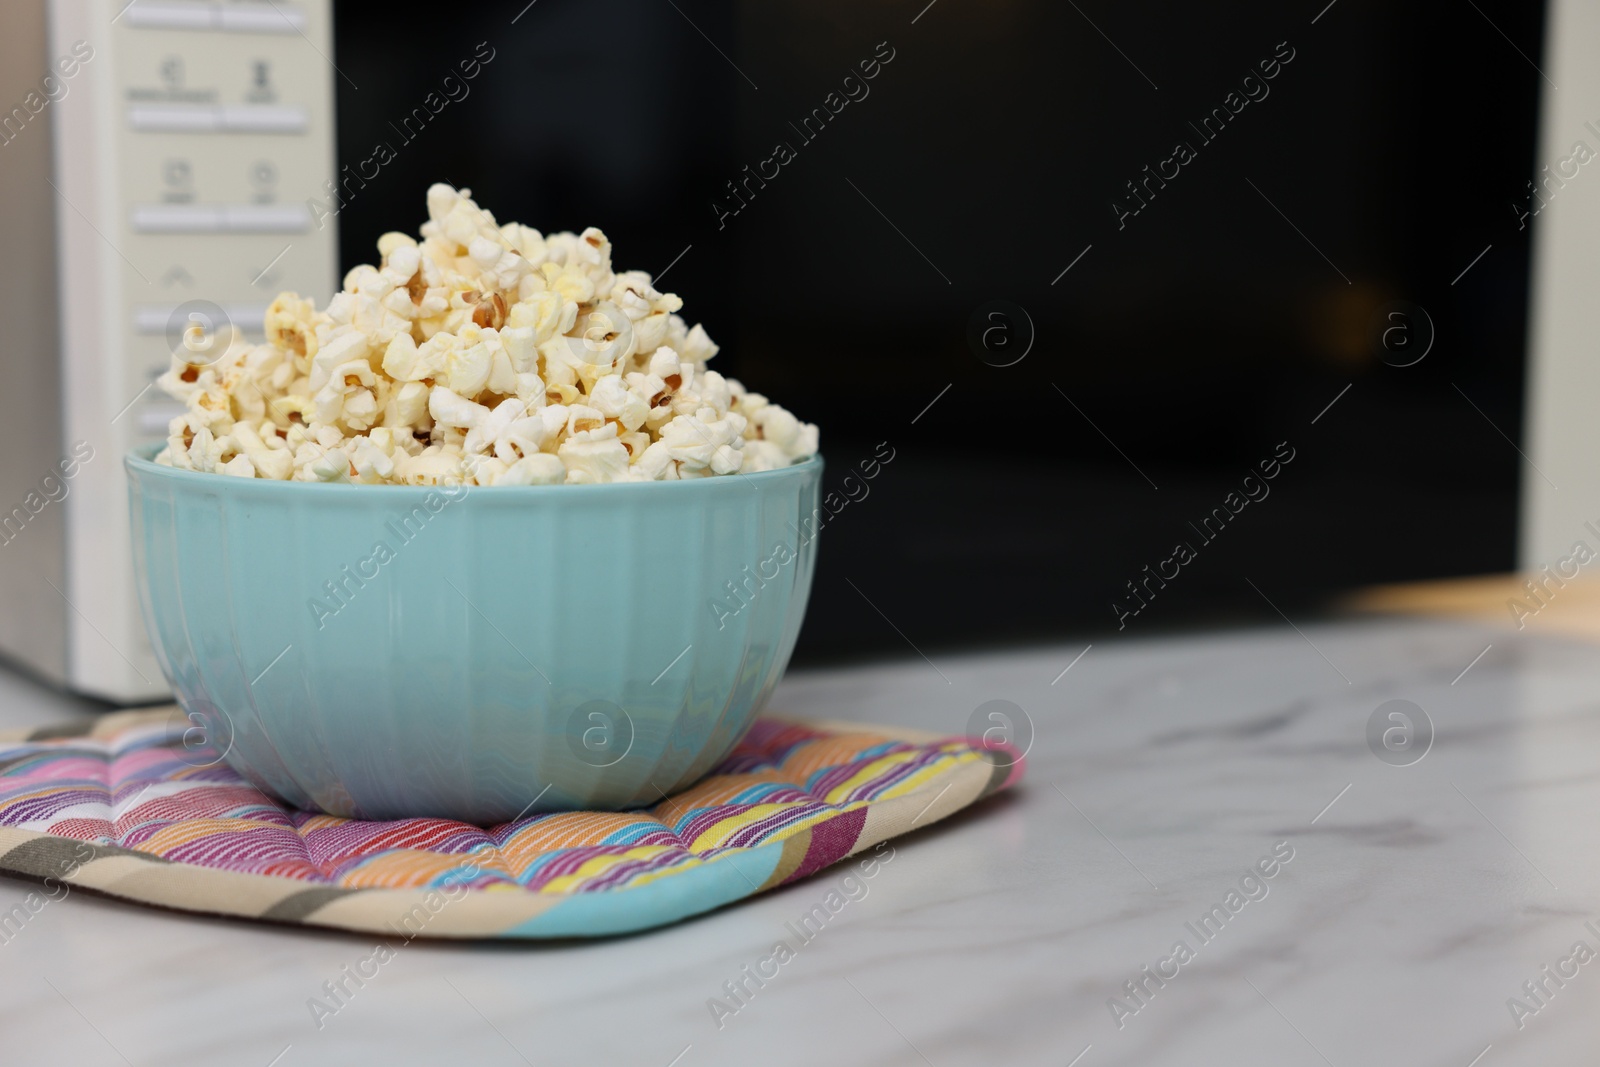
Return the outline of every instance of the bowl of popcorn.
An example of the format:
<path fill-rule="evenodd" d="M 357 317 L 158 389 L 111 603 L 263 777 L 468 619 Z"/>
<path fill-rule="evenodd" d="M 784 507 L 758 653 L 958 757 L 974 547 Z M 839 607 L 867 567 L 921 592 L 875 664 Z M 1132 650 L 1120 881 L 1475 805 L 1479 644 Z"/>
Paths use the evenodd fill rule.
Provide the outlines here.
<path fill-rule="evenodd" d="M 261 345 L 230 328 L 187 336 L 160 385 L 186 404 L 163 447 L 128 457 L 134 544 L 144 617 L 164 672 L 190 719 L 191 762 L 225 761 L 262 789 L 297 807 L 364 819 L 434 816 L 490 825 L 536 811 L 628 808 L 653 803 L 701 778 L 729 751 L 762 708 L 786 666 L 800 627 L 813 573 L 821 466 L 815 428 L 707 366 L 718 348 L 645 273 L 613 271 L 610 240 L 598 229 L 547 235 L 515 223 L 501 225 L 464 190 L 433 186 L 419 239 L 390 232 L 379 241 L 380 265 L 356 267 L 323 311 L 289 293 L 270 305 Z"/>

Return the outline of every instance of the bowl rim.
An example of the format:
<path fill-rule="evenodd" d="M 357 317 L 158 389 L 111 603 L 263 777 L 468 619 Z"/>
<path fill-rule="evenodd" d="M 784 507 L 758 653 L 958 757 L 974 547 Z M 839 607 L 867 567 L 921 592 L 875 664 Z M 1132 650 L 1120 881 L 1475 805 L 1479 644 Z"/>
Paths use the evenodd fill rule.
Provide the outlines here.
<path fill-rule="evenodd" d="M 495 499 L 550 493 L 575 494 L 662 492 L 689 492 L 692 485 L 711 492 L 737 489 L 752 481 L 768 486 L 786 479 L 800 478 L 823 469 L 824 461 L 821 452 L 782 469 L 666 481 L 534 485 L 530 486 L 480 486 L 463 483 L 429 485 L 299 482 L 286 480 L 232 477 L 214 472 L 191 471 L 155 463 L 154 456 L 165 446 L 165 442 L 137 446 L 124 456 L 124 467 L 129 473 L 157 478 L 191 489 L 238 493 L 281 493 L 356 494 L 363 498 L 418 497 L 437 492 L 448 496 L 473 495 L 485 490 Z"/>

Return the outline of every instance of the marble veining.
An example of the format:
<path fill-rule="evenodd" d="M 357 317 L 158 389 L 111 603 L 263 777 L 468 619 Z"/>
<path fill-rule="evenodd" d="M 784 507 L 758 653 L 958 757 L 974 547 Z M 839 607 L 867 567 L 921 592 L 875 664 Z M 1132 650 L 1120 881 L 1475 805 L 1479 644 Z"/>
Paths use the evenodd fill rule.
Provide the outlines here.
<path fill-rule="evenodd" d="M 1546 1067 L 1600 1062 L 1600 960 L 1572 962 L 1579 941 L 1600 953 L 1600 648 L 1449 623 L 1367 621 L 1101 642 L 1062 675 L 1083 644 L 801 674 L 784 681 L 773 707 L 793 715 L 889 722 L 960 733 L 985 700 L 1011 700 L 1032 723 L 1029 775 L 1018 792 L 896 841 L 894 859 L 773 977 L 730 1001 L 727 989 L 845 875 L 842 868 L 674 928 L 604 942 L 545 945 L 405 945 L 319 1029 L 306 1002 L 344 967 L 372 952 L 373 939 L 183 916 L 75 894 L 46 906 L 0 944 L 0 1062 L 7 1064 L 235 1064 L 247 1067 L 458 1062 L 689 1067 L 711 1064 L 1049 1065 L 1056 1067 L 1243 1065 L 1366 1067 Z M 1392 767 L 1368 749 L 1367 719 L 1389 699 L 1411 700 L 1431 718 L 1436 739 L 1419 763 Z M 89 707 L 0 676 L 0 729 L 73 720 Z M 1272 877 L 1241 881 L 1274 847 L 1294 852 Z M 34 887 L 0 880 L 0 913 Z M 1177 942 L 1191 957 L 1171 971 Z"/>

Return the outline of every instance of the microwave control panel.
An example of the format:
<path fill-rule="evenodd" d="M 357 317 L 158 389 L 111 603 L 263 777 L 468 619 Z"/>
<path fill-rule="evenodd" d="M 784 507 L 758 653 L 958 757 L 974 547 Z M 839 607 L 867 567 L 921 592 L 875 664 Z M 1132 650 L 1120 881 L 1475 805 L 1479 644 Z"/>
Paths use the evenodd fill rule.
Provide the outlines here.
<path fill-rule="evenodd" d="M 123 455 L 160 444 L 180 406 L 155 385 L 174 351 L 235 325 L 252 341 L 263 340 L 263 313 L 280 290 L 293 290 L 324 305 L 337 288 L 337 218 L 329 187 L 335 176 L 335 79 L 332 0 L 47 0 L 50 23 L 46 63 L 61 95 L 46 106 L 54 134 L 53 179 L 60 335 L 62 448 L 93 449 L 65 500 L 65 584 L 58 591 L 68 602 L 66 672 L 69 687 L 122 702 L 162 698 L 167 692 L 138 609 Z"/>
<path fill-rule="evenodd" d="M 260 339 L 265 309 L 281 289 L 293 289 L 323 305 L 336 289 L 336 220 L 325 184 L 334 174 L 334 81 L 329 3 L 306 0 L 207 2 L 200 0 L 134 0 L 114 26 L 113 118 L 121 236 L 129 259 L 122 274 L 122 317 L 132 386 L 141 387 L 161 374 L 188 324 L 237 326 L 252 339 Z M 178 408 L 167 398 L 146 394 L 126 415 L 131 440 L 158 440 Z"/>

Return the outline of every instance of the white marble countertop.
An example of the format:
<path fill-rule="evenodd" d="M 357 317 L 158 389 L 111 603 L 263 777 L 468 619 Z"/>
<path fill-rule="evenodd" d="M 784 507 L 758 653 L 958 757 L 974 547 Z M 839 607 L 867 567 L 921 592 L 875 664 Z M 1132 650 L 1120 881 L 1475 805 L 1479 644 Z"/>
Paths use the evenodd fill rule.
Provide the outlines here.
<path fill-rule="evenodd" d="M 1441 623 L 1382 622 L 1266 629 L 1187 638 L 1105 641 L 1061 674 L 1083 646 L 792 675 L 773 706 L 806 716 L 900 723 L 963 733 L 972 710 L 991 698 L 1015 701 L 1036 725 L 1027 778 L 1016 792 L 898 841 L 895 861 L 719 1029 L 706 1003 L 839 881 L 839 869 L 667 930 L 586 944 L 409 945 L 319 1030 L 306 1003 L 328 979 L 373 950 L 370 938 L 198 918 L 75 894 L 46 908 L 0 948 L 0 1064 L 234 1064 L 246 1067 L 457 1062 L 679 1067 L 726 1064 L 1075 1065 L 1298 1065 L 1444 1067 L 1593 1064 L 1600 1055 L 1600 959 L 1577 963 L 1577 942 L 1600 954 L 1600 648 Z M 1413 766 L 1389 766 L 1368 749 L 1368 717 L 1391 698 L 1415 702 L 1437 729 L 1431 752 Z M 6 675 L 0 678 L 0 729 L 71 719 L 85 708 Z M 1206 942 L 1191 930 L 1274 847 L 1293 858 L 1232 902 L 1236 908 Z M 1122 988 L 1147 966 L 1172 976 L 1139 1003 Z M 25 896 L 29 884 L 0 879 L 0 911 Z M 1171 953 L 1181 939 L 1193 956 L 1179 967 Z"/>

